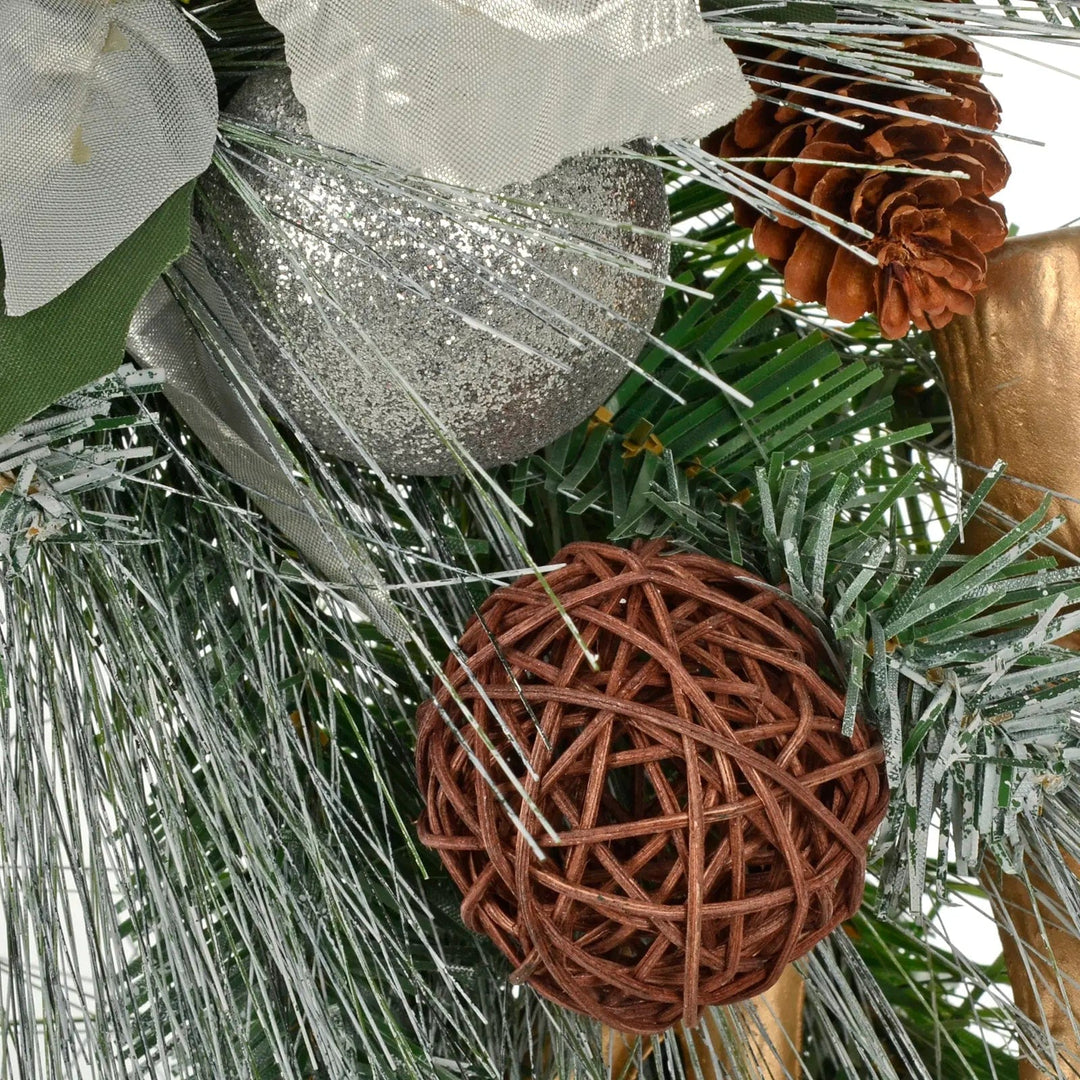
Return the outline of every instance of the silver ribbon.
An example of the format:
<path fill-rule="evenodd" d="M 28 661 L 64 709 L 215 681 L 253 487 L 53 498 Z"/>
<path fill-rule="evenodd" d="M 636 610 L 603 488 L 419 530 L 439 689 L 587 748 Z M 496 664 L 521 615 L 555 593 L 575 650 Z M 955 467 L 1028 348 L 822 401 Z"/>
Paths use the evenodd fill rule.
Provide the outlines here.
<path fill-rule="evenodd" d="M 320 495 L 297 480 L 301 467 L 264 413 L 251 387 L 255 385 L 253 349 L 225 296 L 195 248 L 167 273 L 175 289 L 163 278 L 153 286 L 136 311 L 127 342 L 128 351 L 140 365 L 163 372 L 165 397 L 226 471 L 248 493 L 264 515 L 330 585 L 363 610 L 381 632 L 398 643 L 410 637 L 408 626 L 390 597 L 382 577 L 370 557 L 336 520 Z M 191 300 L 190 312 L 177 300 L 178 295 Z"/>

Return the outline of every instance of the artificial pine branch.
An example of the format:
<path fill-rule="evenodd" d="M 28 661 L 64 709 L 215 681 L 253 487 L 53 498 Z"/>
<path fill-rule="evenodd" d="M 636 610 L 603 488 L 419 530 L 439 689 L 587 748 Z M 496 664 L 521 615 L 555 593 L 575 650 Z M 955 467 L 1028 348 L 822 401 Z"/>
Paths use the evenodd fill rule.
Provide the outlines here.
<path fill-rule="evenodd" d="M 993 991 L 1000 974 L 937 947 L 911 903 L 950 884 L 947 847 L 927 854 L 931 808 L 940 804 L 968 862 L 977 857 L 958 807 L 974 792 L 1004 791 L 986 832 L 995 851 L 1008 857 L 1022 841 L 1041 863 L 1077 846 L 1070 758 L 1077 663 L 1052 647 L 1075 602 L 1074 579 L 1022 554 L 1042 534 L 1036 521 L 1013 533 L 995 564 L 953 555 L 934 533 L 949 490 L 925 465 L 922 444 L 939 409 L 911 406 L 926 374 L 867 331 L 809 333 L 803 313 L 774 303 L 771 271 L 755 264 L 716 184 L 692 181 L 673 195 L 683 221 L 706 215 L 673 274 L 710 297 L 671 293 L 644 364 L 653 380 L 632 376 L 596 420 L 492 478 L 401 484 L 355 467 L 325 462 L 300 438 L 294 446 L 343 523 L 378 559 L 418 632 L 408 649 L 395 650 L 307 577 L 173 418 L 131 433 L 130 447 L 175 455 L 137 483 L 97 486 L 71 502 L 85 519 L 138 520 L 142 532 L 129 544 L 78 534 L 35 548 L 20 574 L 0 584 L 1 703 L 11 736 L 0 779 L 8 851 L 0 881 L 16 918 L 7 928 L 14 966 L 38 968 L 40 996 L 6 982 L 0 1031 L 9 1049 L 0 1076 L 173 1074 L 181 1077 L 604 1078 L 600 1033 L 586 1021 L 507 990 L 502 962 L 462 927 L 440 872 L 411 836 L 417 793 L 408 765 L 414 710 L 476 603 L 493 584 L 542 562 L 569 537 L 667 536 L 755 568 L 793 589 L 830 646 L 834 679 L 885 728 L 899 785 L 879 899 L 888 917 L 864 912 L 852 943 L 840 936 L 809 958 L 807 1077 L 1005 1076 L 1007 1052 L 972 1060 L 969 1023 L 1008 1032 L 1022 1021 Z M 245 0 L 191 8 L 220 40 L 207 39 L 223 82 L 263 63 L 276 45 Z M 640 1076 L 680 1080 L 700 1073 L 671 1038 L 643 1046 Z M 753 407 L 731 405 L 702 373 L 755 390 Z M 73 919 L 90 926 L 91 957 L 75 953 Z M 864 22 L 893 18 L 899 8 L 860 6 Z M 746 1031 L 746 1014 L 725 1013 L 727 1031 Z M 789 24 L 772 36 L 806 35 L 805 25 Z M 1006 21 L 985 12 L 978 16 L 993 31 Z M 93 993 L 70 989 L 84 975 Z"/>
<path fill-rule="evenodd" d="M 284 1069 L 287 1044 L 298 1075 L 321 1059 L 367 1061 L 372 1076 L 423 1074 L 436 1058 L 470 1063 L 471 1075 L 559 1075 L 596 1059 L 586 1024 L 504 993 L 502 969 L 444 907 L 438 871 L 426 886 L 408 826 L 416 794 L 406 767 L 410 716 L 425 689 L 422 670 L 289 580 L 269 536 L 229 509 L 229 489 L 178 431 L 164 428 L 180 456 L 155 489 L 93 492 L 110 514 L 137 512 L 152 536 L 174 540 L 117 552 L 99 546 L 59 548 L 35 568 L 41 580 L 66 580 L 65 607 L 97 611 L 99 634 L 86 643 L 54 621 L 75 656 L 104 649 L 112 669 L 144 671 L 144 691 L 93 689 L 104 748 L 133 771 L 118 805 L 128 822 L 144 820 L 134 798 L 143 788 L 132 754 L 152 745 L 150 832 L 128 856 L 147 866 L 124 889 L 122 936 L 135 956 L 124 980 L 150 1010 L 128 1038 L 140 1061 L 179 1055 L 194 1071 L 230 1060 L 233 1068 Z M 644 379 L 632 380 L 611 404 L 612 420 L 583 428 L 500 478 L 534 520 L 518 537 L 541 562 L 565 538 L 566 522 L 581 519 L 584 534 L 660 534 L 730 555 L 807 589 L 803 600 L 833 642 L 841 681 L 844 658 L 866 644 L 871 614 L 884 626 L 906 595 L 927 536 L 911 533 L 898 508 L 937 480 L 894 452 L 890 400 L 879 384 L 898 381 L 801 334 L 783 311 L 755 304 L 751 272 L 737 259 L 715 285 L 716 302 L 672 323 L 679 344 L 729 342 L 723 349 L 695 353 L 737 380 L 770 371 L 776 390 L 748 417 L 706 407 L 716 397 L 688 380 L 679 361 L 665 358 L 652 374 L 679 387 L 684 406 Z M 417 584 L 458 581 L 422 591 L 424 637 L 436 657 L 486 590 L 485 575 L 513 566 L 518 552 L 465 482 L 421 481 L 413 487 L 408 518 L 375 478 L 341 465 L 327 473 L 310 457 L 315 478 L 343 511 L 352 501 L 380 524 L 383 545 L 415 555 L 399 563 Z M 1045 563 L 1022 575 L 1007 563 L 974 592 L 960 583 L 902 611 L 920 672 L 948 663 L 993 660 L 995 649 L 975 648 L 968 628 L 994 602 L 996 623 L 1015 637 L 1049 603 L 1039 596 Z M 186 1051 L 158 1035 L 164 1017 L 203 1008 L 184 954 L 178 912 L 198 910 L 217 967 L 231 973 L 225 1028 L 236 1035 L 227 1046 L 203 1025 Z M 345 882 L 404 952 L 359 949 L 324 875 L 349 865 Z M 231 819 L 221 812 L 249 789 L 249 759 L 268 763 L 258 774 L 291 778 L 285 788 L 260 782 L 262 810 Z M 309 935 L 311 919 L 355 950 L 356 960 L 326 967 Z M 281 944 L 260 943 L 250 903 L 261 896 L 293 956 L 282 968 Z M 360 988 L 380 985 L 401 1005 L 339 1015 Z M 265 816 L 277 857 L 252 864 L 244 833 Z M 157 711 L 168 701 L 182 701 L 183 724 L 170 728 L 174 759 L 155 733 Z M 26 595 L 17 584 L 7 592 L 11 609 L 57 620 L 37 589 Z M 322 997 L 298 1002 L 290 982 L 309 963 L 322 973 Z M 811 968 L 820 995 L 814 1023 L 829 1026 L 832 967 Z M 654 432 L 687 431 L 678 459 L 669 445 L 656 455 L 641 424 L 652 416 Z M 106 733 L 136 714 L 152 722 L 132 744 Z M 27 691 L 36 675 L 24 668 L 12 685 L 24 720 L 34 719 Z M 895 1017 L 866 1043 L 875 1021 L 863 1032 L 862 1055 L 906 1029 Z M 546 1060 L 542 1041 L 519 1043 L 523 1031 L 553 1032 L 561 1054 Z M 959 574 L 973 565 L 930 546 L 931 556 Z M 8 627 L 13 656 L 26 650 L 20 618 Z M 888 717 L 891 682 L 885 679 L 875 711 Z M 483 1026 L 464 1000 L 484 1001 Z M 269 981 L 255 986 L 243 972 L 266 971 Z M 409 917 L 384 903 L 392 895 L 405 902 Z M 910 840 L 901 849 L 918 864 L 921 852 Z M 891 880 L 910 879 L 901 858 Z M 582 453 L 596 456 L 590 471 L 579 468 Z M 915 553 L 907 565 L 896 561 L 905 546 Z M 881 1061 L 904 1060 L 899 1045 Z M 870 687 L 878 675 L 864 656 Z M 1012 595 L 1016 614 L 999 609 Z M 128 599 L 122 581 L 139 583 Z M 952 611 L 968 620 L 948 627 Z"/>

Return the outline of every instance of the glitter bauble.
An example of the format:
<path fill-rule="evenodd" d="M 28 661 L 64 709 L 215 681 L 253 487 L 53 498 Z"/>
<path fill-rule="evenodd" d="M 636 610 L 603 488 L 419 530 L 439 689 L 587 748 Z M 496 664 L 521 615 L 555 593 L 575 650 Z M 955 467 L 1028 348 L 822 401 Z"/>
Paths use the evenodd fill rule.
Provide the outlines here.
<path fill-rule="evenodd" d="M 369 457 L 393 474 L 444 474 L 459 471 L 456 459 L 405 385 L 484 468 L 512 461 L 553 441 L 600 406 L 624 378 L 658 312 L 669 258 L 667 198 L 658 166 L 621 154 L 598 154 L 570 160 L 533 184 L 507 188 L 492 197 L 451 192 L 343 157 L 331 164 L 299 149 L 282 159 L 247 151 L 238 169 L 274 217 L 273 225 L 259 219 L 223 180 L 209 180 L 213 211 L 206 241 L 208 260 L 230 290 L 261 361 L 260 376 L 280 408 L 318 447 L 356 461 Z M 263 72 L 245 82 L 230 105 L 230 114 L 293 136 L 306 136 L 305 117 L 284 73 Z"/>
<path fill-rule="evenodd" d="M 419 825 L 420 840 L 437 851 L 463 896 L 462 917 L 468 926 L 489 936 L 514 965 L 514 980 L 623 1032 L 655 1033 L 683 1020 L 692 1027 L 704 1007 L 737 1002 L 763 993 L 797 960 L 857 910 L 864 890 L 868 844 L 887 808 L 888 796 L 880 741 L 859 718 L 850 737 L 843 735 L 844 698 L 818 674 L 824 656 L 813 625 L 793 604 L 743 569 L 700 554 L 666 551 L 661 540 L 624 549 L 601 543 L 573 543 L 551 559 L 562 567 L 541 580 L 531 575 L 491 594 L 471 621 L 418 717 L 417 772 L 425 806 Z M 582 642 L 565 623 L 568 612 Z M 593 671 L 581 643 L 597 660 Z"/>

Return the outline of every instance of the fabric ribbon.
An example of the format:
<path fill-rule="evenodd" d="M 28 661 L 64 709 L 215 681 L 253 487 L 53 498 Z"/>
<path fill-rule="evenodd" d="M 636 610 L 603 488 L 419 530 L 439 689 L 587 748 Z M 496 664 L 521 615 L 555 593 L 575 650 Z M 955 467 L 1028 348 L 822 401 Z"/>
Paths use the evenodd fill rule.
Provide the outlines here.
<path fill-rule="evenodd" d="M 265 516 L 320 575 L 344 597 L 357 605 L 385 635 L 398 643 L 409 638 L 409 628 L 390 596 L 379 572 L 369 556 L 334 518 L 325 500 L 299 480 L 300 466 L 261 408 L 254 392 L 254 356 L 251 344 L 197 249 L 193 249 L 151 288 L 136 311 L 128 337 L 127 350 L 140 365 L 163 372 L 165 397 L 235 482 L 245 489 Z M 193 298 L 190 317 L 167 280 L 180 293 Z"/>

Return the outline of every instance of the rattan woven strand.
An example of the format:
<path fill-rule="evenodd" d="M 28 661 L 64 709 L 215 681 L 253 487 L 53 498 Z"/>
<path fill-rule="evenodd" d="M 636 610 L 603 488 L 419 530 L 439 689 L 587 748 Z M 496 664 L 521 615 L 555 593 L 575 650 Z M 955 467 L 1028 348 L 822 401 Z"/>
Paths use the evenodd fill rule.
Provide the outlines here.
<path fill-rule="evenodd" d="M 489 936 L 514 965 L 513 980 L 528 983 L 548 998 L 628 1032 L 655 1033 L 683 1020 L 693 1025 L 704 1006 L 742 1000 L 767 990 L 791 961 L 803 955 L 856 910 L 863 894 L 867 845 L 887 807 L 881 748 L 860 720 L 851 739 L 841 736 L 842 699 L 819 675 L 814 629 L 795 607 L 742 570 L 702 555 L 668 552 L 657 542 L 626 549 L 581 542 L 565 548 L 553 561 L 568 564 L 546 578 L 600 664 L 595 673 L 537 578 L 524 578 L 488 597 L 459 642 L 475 679 L 452 657 L 444 673 L 465 714 L 442 682 L 419 713 L 418 776 L 427 807 L 418 826 L 423 843 L 437 850 L 464 897 L 461 914 L 468 926 Z M 541 861 L 513 823 L 514 814 L 548 856 Z M 528 805 L 531 801 L 561 836 L 553 841 Z"/>

